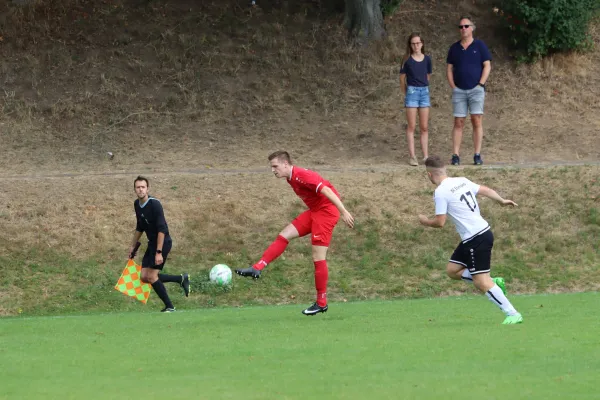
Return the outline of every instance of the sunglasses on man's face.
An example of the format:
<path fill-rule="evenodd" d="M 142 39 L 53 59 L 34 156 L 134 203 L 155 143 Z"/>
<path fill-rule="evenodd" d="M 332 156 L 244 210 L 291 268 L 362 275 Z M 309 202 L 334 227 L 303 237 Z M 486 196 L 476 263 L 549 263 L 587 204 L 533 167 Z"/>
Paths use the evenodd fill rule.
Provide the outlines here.
<path fill-rule="evenodd" d="M 461 29 L 467 29 L 472 25 L 466 24 L 468 25 L 458 25 L 458 28 Z"/>

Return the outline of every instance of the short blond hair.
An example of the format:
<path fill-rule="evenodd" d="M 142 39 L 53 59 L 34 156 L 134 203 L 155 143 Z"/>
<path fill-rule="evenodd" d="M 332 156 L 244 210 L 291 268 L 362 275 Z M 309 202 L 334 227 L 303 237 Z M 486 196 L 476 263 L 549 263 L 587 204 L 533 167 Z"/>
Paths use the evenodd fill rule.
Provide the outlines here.
<path fill-rule="evenodd" d="M 287 151 L 280 150 L 273 153 L 268 156 L 268 160 L 271 161 L 274 159 L 277 159 L 281 161 L 287 161 L 291 166 L 292 164 L 291 157 Z"/>
<path fill-rule="evenodd" d="M 425 162 L 425 166 L 428 168 L 433 168 L 440 169 L 445 167 L 445 163 L 444 162 L 440 157 L 436 155 L 432 155 L 427 158 Z"/>

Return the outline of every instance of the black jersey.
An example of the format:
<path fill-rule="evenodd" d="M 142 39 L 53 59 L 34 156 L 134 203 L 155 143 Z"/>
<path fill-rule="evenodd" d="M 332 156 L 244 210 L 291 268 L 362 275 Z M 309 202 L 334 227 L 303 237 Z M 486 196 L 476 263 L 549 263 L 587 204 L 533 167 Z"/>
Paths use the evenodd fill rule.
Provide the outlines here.
<path fill-rule="evenodd" d="M 139 199 L 134 200 L 134 207 L 137 221 L 136 230 L 139 232 L 145 232 L 150 246 L 156 246 L 158 233 L 161 232 L 165 234 L 165 238 L 169 239 L 169 233 L 162 206 L 159 200 L 149 197 L 147 201 L 140 206 Z"/>

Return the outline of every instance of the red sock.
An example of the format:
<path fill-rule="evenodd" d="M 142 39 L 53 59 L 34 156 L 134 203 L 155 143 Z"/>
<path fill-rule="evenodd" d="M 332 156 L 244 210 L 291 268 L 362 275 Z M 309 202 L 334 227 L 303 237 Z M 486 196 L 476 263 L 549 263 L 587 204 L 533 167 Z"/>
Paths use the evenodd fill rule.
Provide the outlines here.
<path fill-rule="evenodd" d="M 285 250 L 289 242 L 287 239 L 280 235 L 279 234 L 275 241 L 267 248 L 262 257 L 253 267 L 258 270 L 262 270 L 265 266 L 280 256 Z"/>
<path fill-rule="evenodd" d="M 315 286 L 317 293 L 317 303 L 320 307 L 324 307 L 327 303 L 327 294 L 326 294 L 328 279 L 328 269 L 326 260 L 322 260 L 318 261 L 314 261 L 315 271 Z"/>

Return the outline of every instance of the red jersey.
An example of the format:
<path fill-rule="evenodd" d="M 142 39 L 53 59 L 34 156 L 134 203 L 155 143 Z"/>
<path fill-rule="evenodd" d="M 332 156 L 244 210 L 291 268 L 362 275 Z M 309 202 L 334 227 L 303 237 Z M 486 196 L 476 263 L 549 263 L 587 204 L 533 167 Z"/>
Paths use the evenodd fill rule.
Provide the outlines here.
<path fill-rule="evenodd" d="M 294 191 L 312 212 L 328 206 L 333 205 L 328 198 L 321 194 L 321 190 L 325 187 L 329 187 L 339 198 L 340 195 L 330 182 L 324 179 L 316 172 L 296 166 L 292 166 L 291 177 L 287 180 Z"/>

